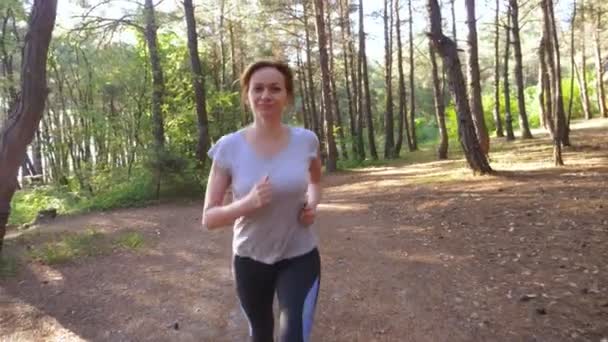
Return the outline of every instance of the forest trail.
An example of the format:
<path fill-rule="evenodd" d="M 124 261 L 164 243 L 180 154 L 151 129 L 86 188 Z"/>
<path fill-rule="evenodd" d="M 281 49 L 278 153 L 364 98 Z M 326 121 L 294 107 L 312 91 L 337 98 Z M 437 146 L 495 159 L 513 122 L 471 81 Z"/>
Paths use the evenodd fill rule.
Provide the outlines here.
<path fill-rule="evenodd" d="M 325 177 L 326 189 L 318 220 L 321 239 L 322 277 L 313 341 L 606 341 L 608 331 L 608 120 L 577 123 L 572 130 L 573 147 L 564 149 L 565 168 L 553 168 L 548 136 L 509 144 L 494 140 L 490 159 L 497 175 L 480 177 L 471 176 L 462 159 L 407 164 L 403 162 L 389 166 L 342 172 Z M 28 237 L 7 236 L 8 248 L 15 250 L 40 243 L 53 231 L 81 231 L 91 228 L 112 236 L 128 230 L 143 233 L 145 246 L 139 251 L 118 250 L 108 254 L 50 266 L 32 262 L 21 266 L 18 275 L 0 281 L 0 341 L 244 341 L 248 329 L 237 304 L 230 271 L 230 230 L 204 231 L 200 227 L 201 202 L 175 203 L 60 218 Z"/>

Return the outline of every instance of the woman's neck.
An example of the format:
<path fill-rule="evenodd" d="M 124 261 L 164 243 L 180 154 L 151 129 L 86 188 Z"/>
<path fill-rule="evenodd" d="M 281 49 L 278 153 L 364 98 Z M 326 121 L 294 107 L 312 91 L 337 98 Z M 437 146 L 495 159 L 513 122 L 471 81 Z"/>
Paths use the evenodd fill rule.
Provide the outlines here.
<path fill-rule="evenodd" d="M 272 123 L 265 123 L 257 121 L 253 121 L 255 122 L 251 125 L 255 135 L 259 138 L 260 137 L 264 137 L 269 138 L 273 140 L 277 139 L 280 140 L 285 133 L 284 125 L 280 122 Z"/>

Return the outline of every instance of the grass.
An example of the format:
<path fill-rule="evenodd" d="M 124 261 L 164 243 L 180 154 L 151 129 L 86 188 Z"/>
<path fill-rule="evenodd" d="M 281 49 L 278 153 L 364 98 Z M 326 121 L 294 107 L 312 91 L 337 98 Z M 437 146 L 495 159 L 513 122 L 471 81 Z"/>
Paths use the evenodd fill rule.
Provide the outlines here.
<path fill-rule="evenodd" d="M 39 261 L 50 265 L 68 262 L 81 257 L 87 257 L 105 254 L 108 250 L 107 245 L 103 234 L 92 229 L 82 233 L 66 233 L 58 234 L 56 239 L 35 247 L 29 252 L 30 256 L 33 260 Z"/>
<path fill-rule="evenodd" d="M 144 238 L 142 234 L 138 232 L 124 232 L 120 234 L 115 238 L 111 239 L 105 234 L 89 228 L 87 231 L 80 233 L 58 233 L 49 238 L 46 238 L 47 242 L 33 246 L 28 253 L 30 259 L 36 261 L 51 265 L 64 263 L 84 258 L 96 256 L 105 255 L 118 248 L 128 250 L 140 250 L 144 245 Z M 28 241 L 32 242 L 33 238 Z"/>
<path fill-rule="evenodd" d="M 125 249 L 134 250 L 139 250 L 144 244 L 144 238 L 142 234 L 137 232 L 125 232 L 120 235 L 115 239 L 114 244 Z"/>
<path fill-rule="evenodd" d="M 17 264 L 18 266 L 17 260 L 15 257 L 11 256 L 3 255 L 5 256 L 0 256 L 0 279 L 15 276 L 17 272 Z"/>

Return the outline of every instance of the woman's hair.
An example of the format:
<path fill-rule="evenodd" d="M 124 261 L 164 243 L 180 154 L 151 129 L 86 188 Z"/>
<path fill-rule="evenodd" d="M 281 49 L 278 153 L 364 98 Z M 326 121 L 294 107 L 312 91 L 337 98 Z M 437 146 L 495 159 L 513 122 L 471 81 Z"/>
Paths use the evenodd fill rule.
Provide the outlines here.
<path fill-rule="evenodd" d="M 290 102 L 293 102 L 294 98 L 294 80 L 293 73 L 288 64 L 283 62 L 263 59 L 265 60 L 259 60 L 249 65 L 242 74 L 240 79 L 241 93 L 241 99 L 243 104 L 247 104 L 247 96 L 249 89 L 249 84 L 252 77 L 255 72 L 263 68 L 273 68 L 280 72 L 284 76 L 286 91 Z"/>

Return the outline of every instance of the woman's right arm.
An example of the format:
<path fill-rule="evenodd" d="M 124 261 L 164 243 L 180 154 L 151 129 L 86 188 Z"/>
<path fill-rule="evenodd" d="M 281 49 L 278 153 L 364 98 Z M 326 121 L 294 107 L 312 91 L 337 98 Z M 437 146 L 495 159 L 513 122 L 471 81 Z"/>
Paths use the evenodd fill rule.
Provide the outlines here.
<path fill-rule="evenodd" d="M 255 185 L 249 194 L 238 200 L 234 201 L 227 205 L 223 205 L 223 200 L 226 192 L 231 182 L 231 176 L 227 170 L 219 166 L 214 162 L 212 165 L 206 190 L 205 200 L 202 218 L 202 225 L 209 230 L 232 224 L 238 218 L 249 214 L 268 203 L 270 199 L 270 185 L 267 178 Z"/>

